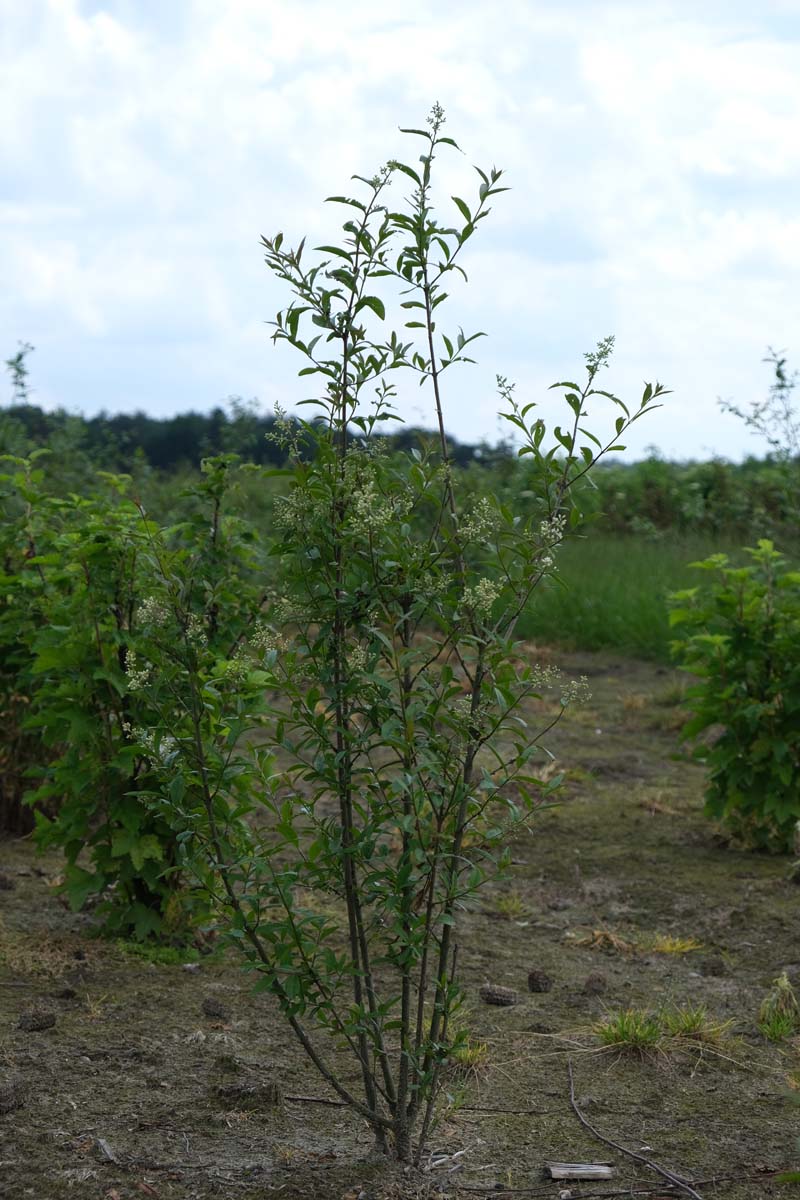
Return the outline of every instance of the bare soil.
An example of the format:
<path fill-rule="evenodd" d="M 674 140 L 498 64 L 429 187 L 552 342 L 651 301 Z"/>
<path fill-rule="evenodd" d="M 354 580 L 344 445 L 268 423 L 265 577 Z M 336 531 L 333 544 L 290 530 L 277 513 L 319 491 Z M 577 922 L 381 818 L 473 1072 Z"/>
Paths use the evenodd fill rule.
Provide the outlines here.
<path fill-rule="evenodd" d="M 468 994 L 467 1021 L 473 1041 L 487 1047 L 470 1069 L 448 1080 L 446 1104 L 421 1170 L 401 1171 L 373 1154 L 368 1131 L 330 1098 L 267 997 L 255 995 L 235 959 L 211 956 L 196 964 L 151 962 L 92 936 L 91 916 L 69 913 L 53 888 L 59 859 L 38 856 L 27 839 L 0 845 L 0 1196 L 120 1200 L 282 1196 L 347 1200 L 416 1197 L 678 1195 L 647 1167 L 600 1143 L 578 1121 L 569 1101 L 568 1062 L 572 1061 L 578 1105 L 600 1133 L 692 1180 L 702 1197 L 788 1197 L 796 1191 L 773 1176 L 796 1165 L 797 1114 L 789 1084 L 800 1067 L 800 1048 L 790 1040 L 772 1044 L 758 1032 L 758 1010 L 771 982 L 783 969 L 800 984 L 799 888 L 788 879 L 788 860 L 732 849 L 702 814 L 703 772 L 679 748 L 676 676 L 653 665 L 585 654 L 561 657 L 569 673 L 589 675 L 594 698 L 548 738 L 567 779 L 559 805 L 537 817 L 530 834 L 514 843 L 512 874 L 487 888 L 478 907 L 463 916 L 459 963 Z M 701 1005 L 715 1021 L 732 1023 L 718 1046 L 687 1042 L 644 1055 L 600 1047 L 595 1024 L 622 1010 Z M 548 1160 L 614 1162 L 618 1171 L 613 1183 L 560 1184 L 543 1179 L 542 1164 Z M 486 983 L 518 992 L 517 1004 L 484 1004 L 479 992 Z M 700 944 L 671 954 L 653 949 L 661 936 Z"/>

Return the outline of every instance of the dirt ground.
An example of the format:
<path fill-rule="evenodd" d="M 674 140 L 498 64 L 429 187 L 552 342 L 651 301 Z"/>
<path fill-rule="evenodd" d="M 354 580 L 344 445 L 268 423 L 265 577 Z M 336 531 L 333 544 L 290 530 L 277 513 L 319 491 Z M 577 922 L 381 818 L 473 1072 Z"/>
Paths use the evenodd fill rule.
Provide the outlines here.
<path fill-rule="evenodd" d="M 70 914 L 52 889 L 59 859 L 37 857 L 29 841 L 0 843 L 0 1196 L 121 1200 L 283 1196 L 349 1200 L 412 1197 L 679 1195 L 647 1167 L 600 1142 L 580 1124 L 569 1102 L 568 1063 L 572 1063 L 578 1107 L 601 1134 L 691 1180 L 702 1197 L 788 1197 L 797 1193 L 772 1175 L 800 1164 L 791 1082 L 800 1079 L 800 1044 L 768 1042 L 757 1029 L 759 1005 L 781 970 L 800 985 L 800 948 L 797 941 L 800 888 L 788 879 L 789 861 L 730 849 L 702 815 L 703 771 L 680 751 L 677 676 L 653 665 L 583 654 L 561 657 L 565 670 L 589 676 L 594 698 L 548 737 L 567 778 L 560 805 L 538 816 L 530 834 L 514 843 L 512 875 L 488 887 L 477 910 L 465 914 L 460 937 L 460 963 L 475 1061 L 447 1084 L 449 1100 L 421 1170 L 397 1171 L 372 1154 L 369 1134 L 347 1111 L 335 1106 L 267 998 L 255 994 L 234 959 L 157 963 L 91 937 L 91 917 Z M 716 1024 L 731 1023 L 714 1045 L 679 1039 L 644 1056 L 600 1047 L 595 1025 L 628 1008 L 655 1011 L 701 1005 Z M 565 1184 L 543 1178 L 545 1160 L 614 1162 L 614 1182 Z M 482 1004 L 478 990 L 486 982 L 516 989 L 519 1003 L 503 1008 Z M 528 992 L 531 970 L 548 975 L 551 990 Z"/>

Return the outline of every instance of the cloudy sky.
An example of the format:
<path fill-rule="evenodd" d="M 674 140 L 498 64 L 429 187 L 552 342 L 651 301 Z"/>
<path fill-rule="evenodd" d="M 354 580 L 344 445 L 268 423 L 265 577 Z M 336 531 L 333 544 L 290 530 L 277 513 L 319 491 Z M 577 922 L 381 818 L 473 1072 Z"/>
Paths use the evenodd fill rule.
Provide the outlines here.
<path fill-rule="evenodd" d="M 650 0 L 504 0 L 403 0 L 18 0 L 0 0 L 0 262 L 0 358 L 13 353 L 19 340 L 35 343 L 31 366 L 35 402 L 87 412 L 141 409 L 157 414 L 212 407 L 232 393 L 290 407 L 308 393 L 289 349 L 271 345 L 267 323 L 288 298 L 264 267 L 258 237 L 283 230 L 287 240 L 328 240 L 342 211 L 322 204 L 326 195 L 348 189 L 351 173 L 371 174 L 385 160 L 420 153 L 397 128 L 421 123 L 434 100 L 445 106 L 449 130 L 466 152 L 443 163 L 442 192 L 469 192 L 473 163 L 504 167 L 510 187 L 469 246 L 470 285 L 453 296 L 450 325 L 485 330 L 477 365 L 449 378 L 448 425 L 465 440 L 498 436 L 494 382 L 498 372 L 516 381 L 518 396 L 554 412 L 550 381 L 576 375 L 585 349 L 614 332 L 618 351 L 603 384 L 628 397 L 641 392 L 642 380 L 661 379 L 675 392 L 629 442 L 637 454 L 653 443 L 669 456 L 741 455 L 761 448 L 734 417 L 719 412 L 718 396 L 744 404 L 765 394 L 771 375 L 762 360 L 769 344 L 800 360 L 800 0 Z M 411 382 L 401 404 L 409 419 L 428 422 L 418 388 Z"/>

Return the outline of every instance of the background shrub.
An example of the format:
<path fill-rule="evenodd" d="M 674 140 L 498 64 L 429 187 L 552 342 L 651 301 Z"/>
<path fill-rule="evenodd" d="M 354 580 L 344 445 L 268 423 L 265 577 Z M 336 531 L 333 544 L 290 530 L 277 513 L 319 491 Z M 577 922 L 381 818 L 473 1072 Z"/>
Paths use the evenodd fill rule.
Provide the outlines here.
<path fill-rule="evenodd" d="M 761 539 L 755 549 L 748 549 L 749 565 L 735 567 L 724 553 L 692 565 L 708 574 L 708 583 L 673 594 L 669 621 L 681 634 L 673 646 L 681 664 L 700 678 L 686 693 L 693 715 L 684 728 L 684 736 L 698 738 L 693 754 L 708 766 L 707 812 L 724 821 L 734 834 L 751 846 L 781 851 L 791 851 L 800 810 L 800 572 L 787 569 L 785 560 L 768 539 Z"/>

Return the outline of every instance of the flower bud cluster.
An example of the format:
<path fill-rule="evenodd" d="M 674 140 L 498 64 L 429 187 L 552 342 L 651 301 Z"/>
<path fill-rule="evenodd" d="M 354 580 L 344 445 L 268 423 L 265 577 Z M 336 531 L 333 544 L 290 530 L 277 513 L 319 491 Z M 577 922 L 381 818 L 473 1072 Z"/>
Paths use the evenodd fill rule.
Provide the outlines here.
<path fill-rule="evenodd" d="M 275 497 L 273 519 L 276 526 L 296 535 L 300 535 L 309 531 L 313 523 L 321 513 L 320 503 L 305 488 L 297 487 L 287 494 Z"/>
<path fill-rule="evenodd" d="M 156 597 L 151 596 L 146 598 L 141 602 L 138 612 L 139 619 L 142 624 L 151 628 L 161 628 L 168 622 L 170 614 L 167 606 Z"/>
<path fill-rule="evenodd" d="M 347 664 L 350 672 L 354 674 L 361 673 L 367 670 L 368 666 L 368 654 L 366 648 L 361 645 L 356 645 L 349 653 L 347 657 Z"/>
<path fill-rule="evenodd" d="M 577 679 L 573 679 L 568 681 L 562 691 L 560 702 L 563 708 L 571 704 L 576 703 L 583 703 L 591 699 L 591 693 L 589 689 L 588 680 L 584 675 Z"/>
<path fill-rule="evenodd" d="M 262 654 L 285 651 L 288 644 L 286 638 L 267 623 L 261 621 L 256 627 L 249 642 L 255 651 Z"/>
<path fill-rule="evenodd" d="M 196 647 L 201 648 L 207 646 L 207 638 L 204 621 L 199 615 L 193 613 L 189 615 L 186 625 L 186 636 L 190 643 Z"/>
<path fill-rule="evenodd" d="M 132 726 L 128 721 L 122 721 L 122 727 L 127 736 L 137 743 L 142 750 L 145 757 L 154 762 L 158 761 L 165 765 L 177 748 L 178 744 L 176 739 L 170 735 L 163 736 L 158 743 L 153 731 L 139 726 Z"/>
<path fill-rule="evenodd" d="M 498 514 L 487 497 L 481 497 L 470 513 L 463 518 L 459 525 L 459 533 L 462 540 L 466 542 L 484 542 L 496 531 L 498 524 Z"/>
<path fill-rule="evenodd" d="M 544 545 L 551 547 L 558 545 L 563 540 L 565 532 L 567 518 L 567 514 L 563 512 L 556 512 L 540 523 L 539 530 L 540 538 Z"/>
<path fill-rule="evenodd" d="M 129 648 L 126 653 L 125 662 L 125 673 L 127 678 L 128 690 L 134 692 L 142 690 L 147 684 L 150 678 L 151 668 L 149 665 L 139 668 L 136 653 L 133 649 Z"/>
<path fill-rule="evenodd" d="M 411 507 L 411 498 L 395 496 L 387 497 L 380 493 L 374 481 L 369 481 L 354 495 L 350 512 L 350 523 L 352 531 L 357 535 L 370 536 L 406 517 Z"/>
<path fill-rule="evenodd" d="M 502 590 L 501 586 L 491 579 L 482 578 L 473 586 L 465 589 L 463 596 L 463 605 L 479 619 L 488 619 L 493 605 L 500 595 Z"/>

